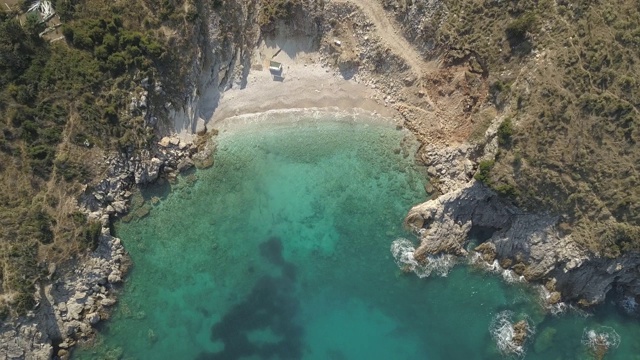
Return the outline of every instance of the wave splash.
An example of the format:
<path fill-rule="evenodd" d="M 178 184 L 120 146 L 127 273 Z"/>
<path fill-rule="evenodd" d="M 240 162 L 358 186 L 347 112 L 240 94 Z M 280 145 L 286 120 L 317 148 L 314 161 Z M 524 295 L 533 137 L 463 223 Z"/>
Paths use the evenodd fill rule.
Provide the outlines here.
<path fill-rule="evenodd" d="M 524 276 L 516 274 L 513 270 L 507 269 L 502 268 L 497 260 L 492 261 L 494 262 L 489 263 L 483 259 L 481 253 L 473 251 L 470 254 L 468 258 L 468 263 L 489 272 L 500 275 L 505 282 L 510 283 L 521 283 L 525 282 Z"/>
<path fill-rule="evenodd" d="M 446 254 L 435 256 L 428 256 L 418 259 L 414 256 L 416 250 L 413 244 L 410 240 L 403 238 L 398 238 L 391 243 L 391 252 L 397 266 L 405 272 L 412 272 L 421 278 L 427 277 L 434 273 L 443 277 L 447 276 L 451 268 L 455 265 L 456 261 L 455 256 Z"/>
<path fill-rule="evenodd" d="M 531 339 L 535 333 L 535 328 L 529 318 L 527 317 L 520 321 L 516 322 L 513 321 L 514 313 L 508 309 L 497 314 L 492 321 L 489 328 L 492 337 L 496 343 L 498 349 L 503 356 L 522 358 L 526 355 L 525 345 L 528 339 Z"/>
<path fill-rule="evenodd" d="M 582 336 L 581 343 L 589 349 L 597 359 L 602 359 L 610 350 L 615 349 L 620 345 L 621 340 L 620 336 L 613 328 L 606 326 L 601 326 L 595 329 L 591 329 L 585 328 Z"/>

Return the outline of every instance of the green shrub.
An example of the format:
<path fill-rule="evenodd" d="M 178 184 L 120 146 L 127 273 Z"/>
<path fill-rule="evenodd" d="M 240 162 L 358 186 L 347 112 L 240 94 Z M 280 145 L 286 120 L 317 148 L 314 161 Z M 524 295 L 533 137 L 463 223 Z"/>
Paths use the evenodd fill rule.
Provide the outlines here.
<path fill-rule="evenodd" d="M 0 322 L 5 321 L 8 316 L 9 316 L 9 308 L 5 305 L 1 303 L 0 304 Z"/>
<path fill-rule="evenodd" d="M 494 160 L 484 160 L 479 163 L 477 173 L 473 176 L 476 180 L 488 185 L 491 182 L 490 177 L 490 173 L 495 163 Z"/>
<path fill-rule="evenodd" d="M 185 19 L 190 22 L 192 22 L 196 20 L 198 16 L 198 14 L 197 9 L 196 9 L 193 7 L 191 7 L 187 12 L 185 15 Z"/>
<path fill-rule="evenodd" d="M 35 301 L 32 294 L 36 290 L 33 288 L 29 288 L 25 287 L 19 291 L 14 301 L 13 305 L 19 315 L 24 315 L 35 306 Z"/>
<path fill-rule="evenodd" d="M 106 34 L 103 39 L 102 44 L 106 49 L 109 53 L 111 53 L 118 50 L 119 46 L 118 39 L 112 34 Z"/>
<path fill-rule="evenodd" d="M 88 179 L 89 173 L 85 167 L 80 163 L 72 161 L 65 156 L 57 158 L 54 162 L 58 174 L 62 176 L 64 180 L 68 182 L 74 180 L 78 180 L 84 182 Z"/>
<path fill-rule="evenodd" d="M 126 72 L 127 62 L 125 58 L 122 53 L 115 53 L 108 57 L 107 62 L 107 69 L 113 73 L 111 74 L 118 75 Z"/>
<path fill-rule="evenodd" d="M 266 0 L 261 2 L 261 7 L 260 15 L 258 20 L 258 24 L 263 27 L 271 24 L 279 19 L 285 19 L 290 17 L 292 13 L 294 7 L 300 4 L 300 0 Z"/>
<path fill-rule="evenodd" d="M 85 246 L 92 251 L 96 249 L 98 245 L 100 236 L 101 235 L 102 225 L 99 221 L 90 221 L 85 228 L 83 234 L 83 238 Z"/>
<path fill-rule="evenodd" d="M 27 13 L 25 20 L 24 27 L 25 32 L 30 36 L 34 38 L 38 38 L 40 32 L 44 30 L 45 24 L 41 22 L 38 14 L 34 12 L 29 12 L 31 13 Z"/>
<path fill-rule="evenodd" d="M 104 109 L 103 116 L 103 118 L 112 124 L 117 124 L 118 122 L 118 114 L 114 106 L 112 105 L 111 105 Z"/>
<path fill-rule="evenodd" d="M 536 20 L 536 15 L 530 12 L 527 12 L 509 23 L 505 31 L 510 41 L 521 41 L 525 39 L 527 32 L 531 32 L 535 26 Z"/>
<path fill-rule="evenodd" d="M 79 226 L 86 224 L 87 220 L 87 218 L 85 214 L 79 211 L 75 211 L 69 215 L 72 219 L 74 223 L 75 224 Z"/>
<path fill-rule="evenodd" d="M 499 145 L 503 146 L 507 146 L 511 145 L 513 132 L 513 126 L 511 118 L 506 118 L 499 127 L 497 132 L 498 140 Z"/>
<path fill-rule="evenodd" d="M 517 196 L 517 191 L 515 187 L 509 184 L 499 184 L 493 188 L 497 193 L 503 196 L 512 198 Z"/>
<path fill-rule="evenodd" d="M 94 57 L 98 59 L 103 61 L 107 59 L 109 57 L 110 53 L 107 47 L 103 45 L 101 45 L 99 46 L 94 48 Z"/>

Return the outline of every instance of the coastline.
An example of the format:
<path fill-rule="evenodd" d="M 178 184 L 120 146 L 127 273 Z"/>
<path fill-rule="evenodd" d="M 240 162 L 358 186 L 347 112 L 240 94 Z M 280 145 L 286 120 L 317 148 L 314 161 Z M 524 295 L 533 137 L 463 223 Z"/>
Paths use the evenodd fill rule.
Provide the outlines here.
<path fill-rule="evenodd" d="M 268 110 L 267 111 L 252 113 L 246 113 L 229 117 L 222 119 L 215 123 L 215 129 L 219 136 L 227 132 L 232 132 L 236 130 L 251 128 L 254 132 L 262 129 L 271 127 L 296 125 L 297 124 L 306 125 L 320 123 L 329 116 L 331 117 L 331 122 L 339 122 L 368 125 L 394 127 L 397 129 L 402 129 L 402 123 L 396 119 L 383 116 L 375 112 L 371 112 L 358 108 L 348 110 L 335 107 L 325 107 L 321 108 L 295 108 Z"/>
<path fill-rule="evenodd" d="M 55 286 L 37 288 L 39 308 L 20 323 L 11 325 L 16 329 L 0 328 L 0 354 L 27 354 L 34 358 L 50 358 L 54 354 L 63 358 L 77 341 L 90 341 L 96 324 L 109 318 L 109 309 L 114 303 L 128 264 L 126 252 L 119 239 L 113 237 L 110 231 L 111 222 L 129 211 L 132 188 L 154 182 L 161 176 L 170 178 L 193 166 L 198 159 L 210 157 L 215 147 L 210 139 L 211 133 L 257 124 L 255 120 L 275 112 L 339 112 L 350 115 L 379 117 L 397 126 L 405 126 L 426 145 L 415 157 L 427 165 L 435 187 L 445 196 L 414 207 L 406 221 L 423 240 L 420 253 L 465 253 L 466 237 L 475 225 L 494 229 L 495 236 L 487 242 L 484 250 L 475 249 L 474 254 L 484 251 L 482 261 L 509 269 L 527 270 L 530 285 L 543 284 L 546 277 L 555 277 L 548 290 L 555 304 L 569 294 L 578 294 L 571 301 L 587 300 L 586 306 L 599 303 L 621 275 L 632 284 L 637 258 L 624 258 L 618 265 L 606 259 L 590 258 L 591 254 L 566 246 L 574 244 L 570 238 L 557 236 L 557 218 L 520 217 L 519 211 L 498 200 L 496 194 L 484 188 L 473 179 L 479 160 L 492 157 L 497 149 L 496 128 L 502 118 L 497 115 L 483 136 L 486 145 L 459 143 L 457 139 L 467 138 L 470 124 L 464 116 L 459 123 L 453 121 L 464 99 L 447 79 L 450 92 L 440 97 L 437 109 L 431 109 L 427 101 L 434 91 L 427 86 L 397 91 L 388 83 L 409 83 L 400 70 L 393 75 L 369 72 L 365 66 L 353 78 L 348 71 L 340 72 L 325 56 L 328 52 L 312 47 L 308 38 L 286 39 L 281 37 L 256 47 L 246 76 L 226 83 L 204 89 L 193 120 L 202 121 L 202 129 L 194 127 L 191 132 L 174 131 L 160 141 L 154 149 L 138 154 L 118 154 L 108 159 L 109 173 L 82 197 L 82 207 L 90 217 L 102 222 L 102 236 L 97 250 L 72 264 L 67 274 L 55 280 Z M 469 219 L 462 224 L 456 223 L 454 214 L 470 206 L 480 208 L 480 200 L 491 199 L 497 206 L 485 212 L 494 218 Z M 531 248 L 531 244 L 537 245 L 532 253 L 522 252 L 532 259 L 531 264 L 517 263 L 508 266 L 498 260 L 517 259 L 518 251 Z M 284 81 L 275 81 L 268 69 L 269 59 L 283 63 Z M 525 219 L 531 236 L 514 236 L 515 232 Z M 409 103 L 421 106 L 393 105 L 400 96 L 419 99 Z M 598 281 L 589 292 L 580 292 L 574 284 L 585 285 L 594 279 Z M 357 41 L 369 42 L 368 37 L 359 32 Z M 195 75 L 205 77 L 208 69 L 200 68 Z M 558 257 L 566 260 L 566 264 L 557 267 Z M 49 279 L 62 273 L 54 270 L 49 273 Z M 510 213 L 500 218 L 498 208 Z M 389 77 L 377 83 L 370 79 Z M 482 96 L 472 104 L 484 103 Z M 468 75 L 464 65 L 460 74 Z M 448 241 L 431 241 L 436 238 Z"/>
<path fill-rule="evenodd" d="M 102 223 L 102 230 L 97 249 L 66 266 L 76 270 L 50 269 L 50 278 L 58 277 L 53 284 L 45 284 L 37 290 L 38 308 L 27 316 L 0 328 L 0 353 L 15 358 L 49 359 L 53 357 L 68 358 L 77 343 L 88 343 L 93 340 L 97 325 L 108 319 L 131 263 L 125 248 L 120 240 L 111 233 L 112 223 L 134 210 L 131 203 L 133 188 L 153 183 L 161 177 L 172 178 L 197 164 L 199 159 L 210 158 L 215 148 L 212 140 L 219 129 L 224 131 L 232 127 L 255 124 L 256 119 L 267 117 L 274 113 L 306 114 L 339 113 L 345 115 L 345 120 L 361 119 L 390 126 L 402 126 L 398 112 L 376 101 L 376 92 L 352 80 L 345 80 L 337 73 L 323 65 L 317 54 L 291 57 L 282 53 L 275 58 L 286 64 L 285 81 L 274 81 L 269 71 L 256 65 L 248 75 L 249 82 L 245 88 L 232 87 L 220 95 L 219 104 L 206 124 L 206 129 L 199 137 L 194 134 L 187 136 L 177 132 L 161 139 L 154 149 L 136 154 L 116 154 L 104 160 L 110 165 L 105 178 L 86 190 L 79 202 L 79 206 L 89 217 Z M 279 121 L 290 123 L 296 119 L 279 116 Z M 266 50 L 263 46 L 262 51 L 278 51 L 273 48 Z M 217 100 L 204 98 L 205 103 Z"/>

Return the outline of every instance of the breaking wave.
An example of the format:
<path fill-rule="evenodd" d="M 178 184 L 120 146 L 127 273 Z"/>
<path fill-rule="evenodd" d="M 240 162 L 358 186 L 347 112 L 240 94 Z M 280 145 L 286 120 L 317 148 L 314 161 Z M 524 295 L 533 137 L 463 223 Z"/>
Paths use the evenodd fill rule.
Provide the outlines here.
<path fill-rule="evenodd" d="M 484 270 L 493 273 L 498 274 L 502 277 L 505 282 L 510 283 L 518 283 L 525 282 L 524 276 L 519 275 L 512 270 L 502 268 L 497 260 L 495 260 L 491 263 L 486 262 L 482 257 L 480 253 L 474 251 L 469 254 L 469 264 L 479 267 Z"/>
<path fill-rule="evenodd" d="M 601 326 L 595 329 L 584 328 L 583 335 L 581 341 L 597 358 L 603 358 L 610 350 L 615 349 L 620 345 L 621 339 L 618 333 L 613 328 L 606 326 Z"/>
<path fill-rule="evenodd" d="M 440 276 L 445 277 L 456 262 L 455 256 L 446 254 L 435 256 L 427 256 L 423 259 L 417 260 L 414 256 L 415 248 L 410 240 L 403 238 L 398 238 L 392 242 L 391 251 L 395 262 L 399 268 L 406 272 L 414 272 L 418 277 L 422 278 L 427 277 L 434 273 Z"/>
<path fill-rule="evenodd" d="M 523 358 L 526 354 L 525 345 L 528 340 L 535 334 L 535 328 L 528 317 L 523 318 L 525 328 L 517 329 L 518 323 L 513 321 L 514 312 L 507 310 L 497 313 L 492 321 L 489 328 L 491 335 L 494 340 L 499 351 L 504 356 L 519 358 Z"/>
<path fill-rule="evenodd" d="M 538 287 L 540 296 L 540 305 L 545 309 L 555 316 L 561 315 L 570 309 L 568 305 L 564 302 L 560 301 L 555 302 L 551 300 L 553 295 L 551 293 L 545 286 L 541 285 Z"/>

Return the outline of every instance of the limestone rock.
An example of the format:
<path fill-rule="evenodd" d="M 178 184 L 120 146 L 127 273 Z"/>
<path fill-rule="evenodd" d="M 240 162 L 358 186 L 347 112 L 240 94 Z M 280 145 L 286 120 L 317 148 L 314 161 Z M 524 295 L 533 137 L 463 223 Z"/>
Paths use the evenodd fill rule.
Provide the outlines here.
<path fill-rule="evenodd" d="M 179 162 L 177 166 L 177 170 L 180 172 L 183 172 L 193 167 L 194 166 L 194 162 L 189 158 L 185 158 Z"/>
<path fill-rule="evenodd" d="M 118 283 L 122 281 L 120 273 L 116 271 L 115 271 L 108 275 L 108 282 L 112 284 Z"/>
<path fill-rule="evenodd" d="M 127 205 L 125 201 L 114 201 L 111 205 L 115 211 L 116 213 L 121 214 L 125 213 L 127 210 Z"/>
<path fill-rule="evenodd" d="M 473 181 L 466 187 L 413 207 L 410 211 L 404 223 L 420 234 L 421 244 L 417 250 L 417 254 L 427 253 L 434 255 L 442 253 L 447 253 L 457 255 L 466 255 L 468 251 L 464 248 L 468 241 L 468 233 L 474 226 L 478 227 L 499 229 L 506 228 L 515 209 L 502 203 L 497 195 L 479 183 Z M 414 227 L 422 221 L 421 229 Z"/>
<path fill-rule="evenodd" d="M 149 160 L 142 159 L 138 162 L 134 172 L 135 180 L 136 184 L 141 184 L 150 183 L 156 180 L 158 177 L 160 169 L 163 164 L 163 161 L 155 157 Z"/>
<path fill-rule="evenodd" d="M 164 148 L 166 148 L 170 146 L 170 138 L 168 137 L 163 137 L 158 143 L 158 145 Z"/>
<path fill-rule="evenodd" d="M 116 302 L 116 300 L 111 298 L 105 298 L 100 301 L 100 302 L 102 306 L 108 307 L 114 305 Z"/>
<path fill-rule="evenodd" d="M 475 164 L 472 160 L 478 152 L 478 146 L 464 145 L 443 148 L 435 146 L 426 146 L 418 156 L 427 167 L 427 172 L 430 177 L 437 178 L 437 182 L 433 184 L 440 193 L 448 193 L 464 187 L 473 177 L 475 170 Z"/>
<path fill-rule="evenodd" d="M 81 319 L 81 315 L 84 308 L 84 305 L 74 301 L 69 301 L 67 304 L 67 317 L 74 320 L 79 320 Z"/>
<path fill-rule="evenodd" d="M 198 135 L 204 135 L 207 131 L 206 123 L 205 120 L 199 117 L 197 120 L 195 129 L 195 133 Z"/>
<path fill-rule="evenodd" d="M 86 316 L 86 317 L 90 324 L 93 325 L 97 324 L 101 319 L 98 313 L 91 313 Z"/>
<path fill-rule="evenodd" d="M 504 201 L 492 191 L 480 183 L 472 180 L 461 188 L 411 208 L 404 224 L 420 236 L 421 242 L 415 255 L 429 254 L 434 255 L 443 253 L 463 256 L 467 254 L 466 248 L 474 229 L 489 229 L 492 233 L 491 237 L 477 249 L 486 261 L 498 260 L 500 264 L 508 265 L 514 263 L 513 269 L 528 280 L 543 283 L 549 279 L 556 279 L 556 299 L 561 293 L 564 300 L 594 304 L 602 302 L 607 292 L 616 284 L 632 296 L 640 293 L 640 254 L 628 254 L 616 259 L 600 258 L 581 247 L 570 235 L 561 236 L 556 227 L 559 218 L 545 214 L 529 214 Z"/>

